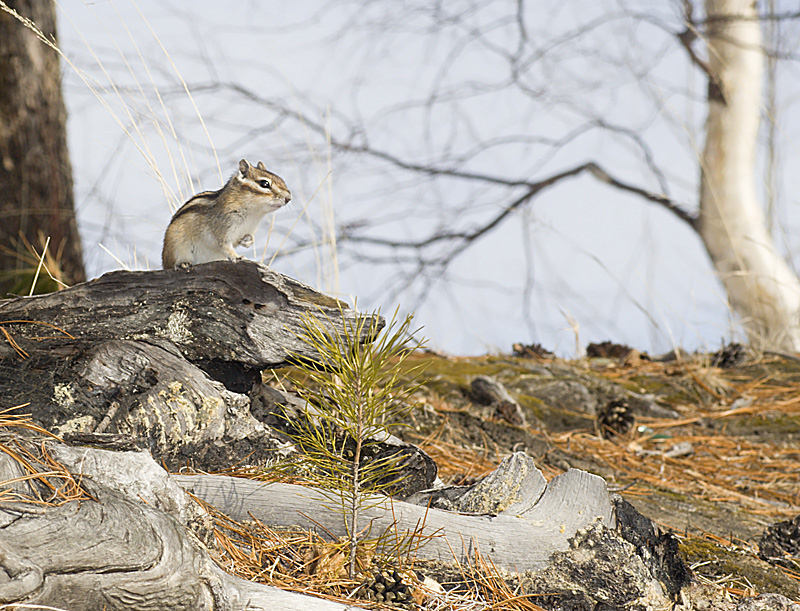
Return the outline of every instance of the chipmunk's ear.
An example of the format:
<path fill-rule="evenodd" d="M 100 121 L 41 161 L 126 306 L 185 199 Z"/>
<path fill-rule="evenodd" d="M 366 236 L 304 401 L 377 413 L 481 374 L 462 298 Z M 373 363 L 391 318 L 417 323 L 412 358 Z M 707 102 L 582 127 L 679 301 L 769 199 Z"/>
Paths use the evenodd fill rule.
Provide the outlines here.
<path fill-rule="evenodd" d="M 258 170 L 267 171 L 267 170 L 263 162 L 259 161 L 257 165 Z"/>
<path fill-rule="evenodd" d="M 248 170 L 250 167 L 249 163 L 244 159 L 242 159 L 239 163 L 239 171 L 244 178 L 247 174 Z"/>

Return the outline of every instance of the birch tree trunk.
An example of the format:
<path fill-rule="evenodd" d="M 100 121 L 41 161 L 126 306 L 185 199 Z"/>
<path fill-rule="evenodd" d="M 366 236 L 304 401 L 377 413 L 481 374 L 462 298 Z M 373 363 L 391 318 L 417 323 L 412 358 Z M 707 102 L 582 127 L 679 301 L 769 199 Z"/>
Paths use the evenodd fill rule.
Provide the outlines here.
<path fill-rule="evenodd" d="M 755 157 L 762 99 L 763 57 L 760 25 L 754 0 L 706 0 L 708 63 L 710 78 L 706 140 L 701 162 L 700 232 L 709 255 L 726 290 L 731 306 L 741 320 L 750 342 L 754 347 L 788 351 L 800 351 L 800 281 L 774 246 L 757 192 L 755 180 Z"/>

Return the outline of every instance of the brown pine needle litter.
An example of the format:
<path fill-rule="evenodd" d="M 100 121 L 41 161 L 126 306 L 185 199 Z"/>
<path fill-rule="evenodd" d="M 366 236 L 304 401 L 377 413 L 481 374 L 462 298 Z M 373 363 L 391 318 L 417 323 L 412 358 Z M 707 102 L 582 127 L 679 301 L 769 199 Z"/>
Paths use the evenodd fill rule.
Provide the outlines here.
<path fill-rule="evenodd" d="M 750 378 L 738 372 L 706 367 L 694 363 L 666 364 L 645 361 L 637 367 L 610 367 L 591 372 L 639 392 L 645 392 L 639 384 L 667 380 L 685 395 L 697 394 L 697 402 L 689 402 L 684 395 L 668 406 L 683 415 L 679 419 L 637 417 L 635 427 L 626 435 L 605 439 L 589 428 L 541 435 L 554 447 L 576 457 L 589 457 L 604 467 L 602 475 L 625 496 L 636 497 L 654 489 L 692 496 L 711 502 L 733 503 L 774 522 L 800 514 L 800 375 L 786 376 L 793 379 L 782 382 L 773 375 L 760 375 Z M 432 433 L 422 434 L 411 431 L 405 436 L 423 449 L 438 463 L 440 476 L 446 483 L 456 483 L 485 475 L 512 449 L 498 447 L 494 441 L 485 440 L 479 445 L 458 438 L 459 428 L 451 414 L 464 410 L 437 395 L 429 401 L 442 421 Z M 755 429 L 761 420 L 786 422 L 787 435 L 784 441 L 768 438 L 761 440 L 746 428 L 751 418 Z M 535 456 L 539 467 L 548 479 L 564 470 L 541 456 Z M 682 443 L 691 446 L 691 454 L 671 457 L 668 450 Z M 762 363 L 776 362 L 777 358 L 764 357 Z M 672 524 L 671 529 L 682 530 L 685 525 Z"/>
<path fill-rule="evenodd" d="M 0 482 L 0 503 L 17 502 L 40 505 L 53 506 L 60 505 L 75 500 L 90 499 L 90 495 L 82 488 L 80 481 L 50 455 L 44 442 L 45 438 L 60 439 L 33 422 L 29 414 L 13 413 L 28 406 L 24 404 L 0 411 L 0 451 L 14 460 L 19 467 L 20 475 Z"/>
<path fill-rule="evenodd" d="M 800 514 L 800 445 L 788 435 L 786 443 L 755 440 L 752 436 L 728 432 L 726 421 L 735 416 L 753 415 L 762 418 L 800 418 L 800 387 L 771 383 L 762 378 L 758 380 L 737 384 L 734 379 L 728 380 L 732 390 L 724 404 L 694 411 L 696 415 L 682 419 L 638 419 L 642 433 L 634 431 L 628 436 L 605 439 L 588 432 L 570 432 L 552 436 L 554 444 L 575 454 L 588 454 L 605 463 L 614 473 L 617 481 L 643 484 L 651 488 L 695 496 L 711 502 L 730 502 L 746 508 L 752 513 L 778 520 Z M 670 457 L 667 450 L 681 443 L 691 444 L 692 452 L 687 456 Z M 743 397 L 747 397 L 746 405 L 735 408 L 728 407 Z M 638 486 L 626 490 L 622 494 L 634 495 L 642 489 Z M 791 428 L 800 428 L 800 421 Z M 687 411 L 692 408 L 677 405 Z"/>

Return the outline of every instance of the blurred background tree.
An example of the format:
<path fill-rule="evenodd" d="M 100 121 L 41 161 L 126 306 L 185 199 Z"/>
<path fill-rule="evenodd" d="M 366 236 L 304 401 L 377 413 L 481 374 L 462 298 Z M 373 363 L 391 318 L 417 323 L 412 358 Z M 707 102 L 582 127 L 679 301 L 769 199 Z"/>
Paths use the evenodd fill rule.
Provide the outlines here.
<path fill-rule="evenodd" d="M 39 40 L 37 35 L 6 10 L 0 10 L 0 220 L 0 296 L 29 292 L 36 268 L 48 237 L 49 269 L 54 277 L 68 285 L 85 280 L 81 243 L 74 210 L 72 174 L 66 139 L 66 113 L 62 94 L 59 56 Z M 5 5 L 34 23 L 49 40 L 56 41 L 56 11 L 54 2 L 47 0 L 12 0 Z M 45 292 L 58 288 L 46 273 L 42 273 L 37 290 Z"/>

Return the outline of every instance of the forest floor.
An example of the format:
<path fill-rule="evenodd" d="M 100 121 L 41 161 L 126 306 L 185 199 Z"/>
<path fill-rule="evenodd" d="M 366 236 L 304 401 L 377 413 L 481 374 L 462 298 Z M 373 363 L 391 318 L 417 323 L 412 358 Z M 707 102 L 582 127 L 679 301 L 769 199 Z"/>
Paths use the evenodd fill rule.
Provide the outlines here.
<path fill-rule="evenodd" d="M 556 359 L 536 346 L 515 346 L 517 354 L 461 358 L 431 353 L 415 355 L 406 366 L 424 365 L 424 382 L 416 396 L 419 403 L 408 424 L 395 434 L 425 450 L 439 466 L 439 478 L 447 485 L 469 485 L 494 469 L 505 456 L 517 451 L 528 452 L 548 480 L 572 467 L 603 476 L 611 491 L 621 495 L 655 524 L 679 538 L 681 555 L 701 584 L 731 600 L 773 591 L 800 602 L 800 390 L 800 360 L 793 356 L 755 355 L 734 344 L 714 354 L 673 355 L 655 360 L 624 347 L 605 343 L 589 351 L 599 356 L 575 360 Z M 221 561 L 243 577 L 264 580 L 267 565 L 272 567 L 267 583 L 302 591 L 313 591 L 343 601 L 359 584 L 339 579 L 344 555 L 306 532 L 287 537 L 259 525 L 223 525 Z M 477 589 L 466 593 L 494 603 L 487 608 L 542 609 L 532 603 L 507 606 L 514 596 L 489 565 L 472 571 Z M 503 387 L 516 408 L 488 402 L 473 386 L 475 378 L 489 378 Z M 236 552 L 236 541 L 247 539 L 248 549 L 277 550 L 252 560 Z M 781 562 L 767 562 L 761 558 L 766 540 L 780 547 Z M 773 524 L 795 518 L 780 529 L 763 538 Z"/>
<path fill-rule="evenodd" d="M 607 484 L 658 525 L 679 537 L 682 556 L 698 577 L 718 584 L 737 596 L 773 591 L 800 601 L 800 566 L 787 557 L 782 567 L 759 559 L 759 543 L 768 526 L 800 516 L 800 359 L 791 356 L 753 355 L 735 345 L 714 355 L 687 355 L 658 362 L 628 349 L 601 345 L 599 352 L 617 355 L 568 361 L 531 355 L 461 358 L 430 355 L 418 357 L 427 361 L 423 407 L 416 411 L 412 427 L 399 435 L 423 448 L 438 463 L 440 479 L 449 484 L 466 484 L 492 470 L 504 456 L 519 449 L 530 454 L 548 479 L 572 466 L 603 476 Z M 477 376 L 488 376 L 501 383 L 520 405 L 527 424 L 511 424 L 497 408 L 477 402 L 470 382 Z M 800 554 L 800 532 L 784 527 L 781 540 L 796 559 Z"/>
<path fill-rule="evenodd" d="M 496 468 L 504 457 L 519 450 L 529 454 L 548 480 L 572 467 L 603 476 L 609 486 L 665 531 L 678 537 L 680 554 L 702 586 L 730 601 L 772 591 L 800 602 L 800 382 L 800 359 L 792 356 L 756 355 L 735 344 L 715 354 L 669 355 L 656 360 L 625 347 L 604 343 L 588 351 L 596 356 L 575 360 L 559 360 L 536 346 L 515 346 L 516 354 L 461 358 L 425 352 L 412 357 L 407 367 L 424 364 L 424 382 L 416 396 L 418 403 L 409 423 L 394 433 L 426 451 L 438 465 L 440 479 L 447 485 L 469 485 Z M 358 582 L 341 578 L 344 553 L 307 533 L 274 533 L 263 525 L 226 524 L 222 519 L 218 538 L 224 548 L 218 559 L 241 576 L 300 591 L 313 592 L 343 601 L 358 588 Z M 490 603 L 488 608 L 542 609 L 531 602 L 520 605 L 504 579 L 486 565 L 472 570 L 474 589 L 465 593 Z M 513 406 L 491 403 L 472 385 L 477 377 L 501 384 Z M 780 562 L 762 560 L 766 541 L 773 543 L 770 555 L 782 555 Z M 771 525 L 795 518 L 782 527 L 763 539 Z M 237 551 L 246 540 L 249 555 Z"/>

